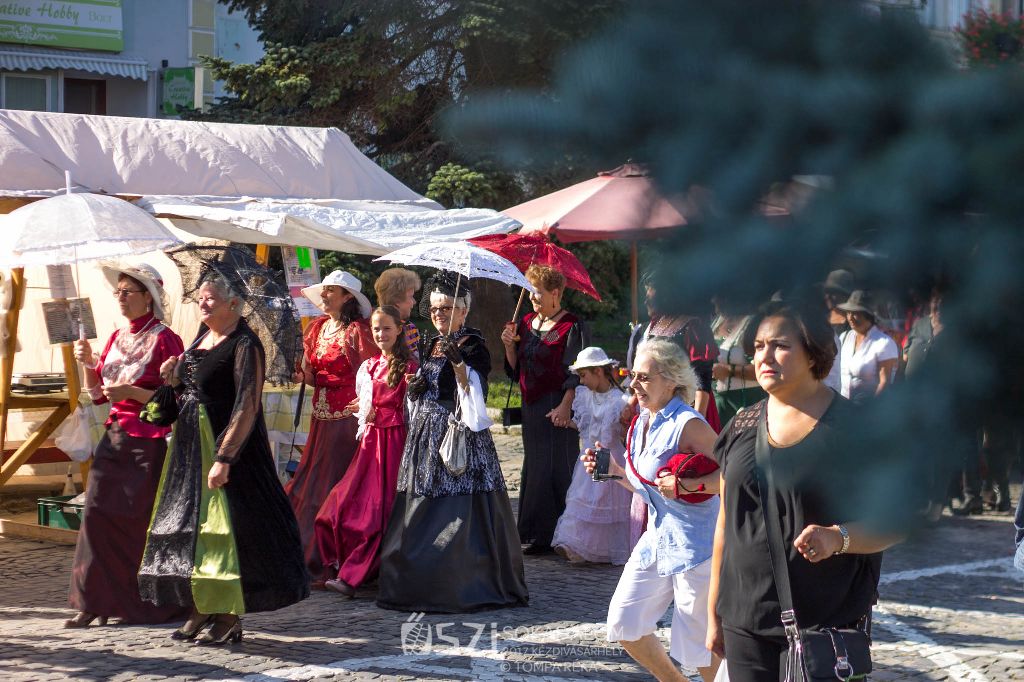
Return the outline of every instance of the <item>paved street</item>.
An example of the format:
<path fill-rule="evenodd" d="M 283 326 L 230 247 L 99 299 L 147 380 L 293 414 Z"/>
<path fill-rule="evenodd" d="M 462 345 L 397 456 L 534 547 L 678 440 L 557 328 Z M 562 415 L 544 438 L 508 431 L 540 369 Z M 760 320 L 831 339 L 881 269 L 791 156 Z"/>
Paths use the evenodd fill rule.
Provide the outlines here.
<path fill-rule="evenodd" d="M 531 606 L 455 616 L 417 615 L 381 610 L 374 605 L 372 588 L 349 602 L 332 593 L 316 592 L 307 601 L 276 613 L 244 616 L 246 637 L 240 645 L 208 649 L 171 641 L 169 627 L 110 626 L 66 631 L 60 623 L 73 613 L 66 606 L 68 575 L 73 552 L 72 547 L 0 538 L 0 680 L 147 680 L 164 679 L 269 680 L 356 679 L 574 679 L 649 680 L 618 647 L 604 642 L 602 622 L 620 570 L 607 566 L 570 567 L 556 557 L 526 558 Z M 976 682 L 1024 679 L 1024 576 L 1014 573 L 1011 562 L 1012 526 L 1009 516 L 988 515 L 966 519 L 944 517 L 936 527 L 887 554 L 883 565 L 882 601 L 876 613 L 875 680 L 950 680 Z M 517 437 L 497 437 L 512 487 L 516 487 Z"/>

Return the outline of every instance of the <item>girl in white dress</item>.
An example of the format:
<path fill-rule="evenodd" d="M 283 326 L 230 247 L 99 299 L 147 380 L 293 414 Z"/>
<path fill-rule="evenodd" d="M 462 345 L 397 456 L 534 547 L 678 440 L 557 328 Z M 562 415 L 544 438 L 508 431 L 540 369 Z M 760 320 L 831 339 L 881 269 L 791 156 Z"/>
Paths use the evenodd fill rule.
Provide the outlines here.
<path fill-rule="evenodd" d="M 557 523 L 552 542 L 554 550 L 572 563 L 601 563 L 624 564 L 630 555 L 629 533 L 631 492 L 622 486 L 606 482 L 595 482 L 585 470 L 582 462 L 577 461 L 572 481 L 567 493 L 565 510 Z M 595 442 L 607 443 L 615 463 L 624 466 L 623 430 L 618 417 L 629 399 L 613 378 L 613 369 L 619 362 L 610 359 L 601 348 L 589 347 L 581 351 L 576 361 L 569 369 L 580 377 L 572 407 L 573 417 L 572 426 L 580 431 L 582 450 L 594 447 Z"/>

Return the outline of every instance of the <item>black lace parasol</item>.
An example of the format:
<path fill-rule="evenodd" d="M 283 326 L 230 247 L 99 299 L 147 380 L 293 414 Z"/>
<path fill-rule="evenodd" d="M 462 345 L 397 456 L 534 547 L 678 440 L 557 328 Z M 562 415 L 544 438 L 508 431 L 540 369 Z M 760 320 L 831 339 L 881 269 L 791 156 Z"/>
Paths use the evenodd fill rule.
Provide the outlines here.
<path fill-rule="evenodd" d="M 296 364 L 302 353 L 302 338 L 297 311 L 288 289 L 281 281 L 278 273 L 259 263 L 251 252 L 241 247 L 187 244 L 165 252 L 176 264 L 181 276 L 184 300 L 197 301 L 199 287 L 212 275 L 222 276 L 242 302 L 242 314 L 250 328 L 258 335 L 266 354 L 266 380 L 274 384 L 291 383 Z"/>

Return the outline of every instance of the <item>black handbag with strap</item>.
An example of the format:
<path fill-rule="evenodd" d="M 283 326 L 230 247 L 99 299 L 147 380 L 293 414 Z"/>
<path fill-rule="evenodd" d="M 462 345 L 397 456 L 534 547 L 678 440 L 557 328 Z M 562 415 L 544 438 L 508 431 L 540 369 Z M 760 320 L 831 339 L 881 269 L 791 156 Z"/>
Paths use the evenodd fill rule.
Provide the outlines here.
<path fill-rule="evenodd" d="M 782 612 L 781 617 L 789 647 L 784 682 L 809 682 L 828 680 L 863 680 L 872 670 L 870 650 L 871 641 L 867 627 L 868 615 L 861 619 L 857 627 L 824 627 L 816 629 L 800 628 L 796 620 L 786 557 L 787 553 L 774 486 L 767 430 L 767 404 L 758 417 L 755 451 L 757 481 L 773 574 Z"/>
<path fill-rule="evenodd" d="M 164 384 L 157 388 L 140 413 L 139 420 L 163 427 L 171 426 L 177 419 L 179 415 L 179 408 L 175 391 L 171 386 Z"/>
<path fill-rule="evenodd" d="M 502 411 L 502 418 L 503 426 L 507 429 L 509 426 L 522 424 L 522 407 L 510 407 L 510 403 L 513 387 L 513 381 L 510 379 L 505 409 L 504 407 Z"/>

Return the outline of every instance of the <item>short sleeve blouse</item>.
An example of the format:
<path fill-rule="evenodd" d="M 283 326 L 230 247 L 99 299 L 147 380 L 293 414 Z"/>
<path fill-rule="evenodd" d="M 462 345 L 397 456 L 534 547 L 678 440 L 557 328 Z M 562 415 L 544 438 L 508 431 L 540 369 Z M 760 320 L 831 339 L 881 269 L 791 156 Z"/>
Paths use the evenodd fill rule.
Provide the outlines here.
<path fill-rule="evenodd" d="M 772 463 L 797 620 L 801 627 L 849 625 L 867 613 L 874 600 L 880 572 L 881 554 L 835 556 L 814 565 L 803 558 L 791 544 L 808 524 L 829 525 L 852 521 L 838 516 L 825 491 L 859 484 L 852 457 L 839 454 L 850 450 L 849 441 L 840 434 L 849 434 L 856 407 L 837 395 L 812 431 L 800 442 L 787 448 L 771 448 Z M 724 626 L 763 636 L 782 636 L 781 612 L 770 561 L 755 465 L 756 426 L 766 404 L 765 400 L 739 413 L 717 440 L 713 456 L 720 465 L 724 479 L 723 508 L 725 515 L 725 539 L 717 609 Z"/>
<path fill-rule="evenodd" d="M 863 342 L 856 348 L 856 333 L 852 330 L 845 332 L 841 339 L 840 357 L 841 375 L 841 392 L 844 397 L 859 402 L 874 395 L 879 383 L 879 364 L 884 361 L 897 359 L 899 355 L 898 348 L 894 340 L 883 332 L 876 326 L 872 326 Z"/>

